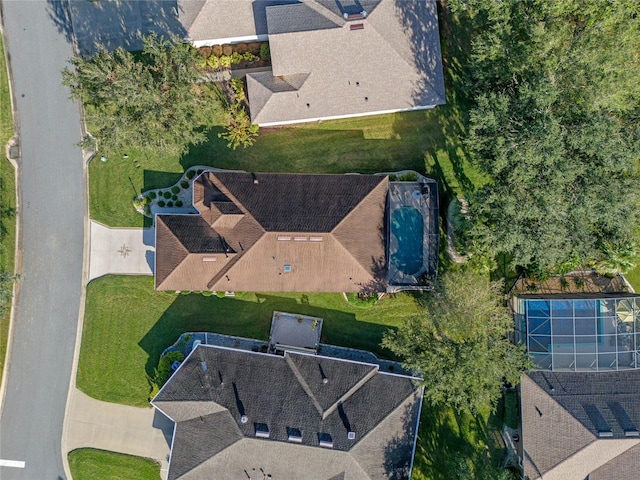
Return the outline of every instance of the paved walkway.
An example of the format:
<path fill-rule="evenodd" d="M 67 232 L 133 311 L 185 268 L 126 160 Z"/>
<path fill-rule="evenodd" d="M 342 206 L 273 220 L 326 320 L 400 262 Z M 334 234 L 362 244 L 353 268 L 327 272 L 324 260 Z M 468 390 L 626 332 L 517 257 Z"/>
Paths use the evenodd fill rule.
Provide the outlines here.
<path fill-rule="evenodd" d="M 63 442 L 66 451 L 87 447 L 117 452 L 154 459 L 161 464 L 161 477 L 166 480 L 173 423 L 153 408 L 140 408 L 98 401 L 74 388 L 69 398 L 69 403 L 66 430 L 67 435 Z"/>
<path fill-rule="evenodd" d="M 90 234 L 91 242 L 89 265 L 89 280 L 97 278 L 106 274 L 122 274 L 153 275 L 155 249 L 154 245 L 155 239 L 154 228 L 110 228 L 91 220 Z"/>

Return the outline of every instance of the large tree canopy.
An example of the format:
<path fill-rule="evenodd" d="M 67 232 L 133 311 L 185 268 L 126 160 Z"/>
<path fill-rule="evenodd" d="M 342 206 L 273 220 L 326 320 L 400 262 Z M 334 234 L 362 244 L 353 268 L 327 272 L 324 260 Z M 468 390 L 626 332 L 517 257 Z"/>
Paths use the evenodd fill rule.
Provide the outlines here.
<path fill-rule="evenodd" d="M 637 66 L 640 59 L 640 4 L 634 1 L 617 0 L 599 1 L 505 0 L 497 3 L 477 0 L 451 0 L 452 7 L 474 19 L 477 34 L 473 38 L 466 83 L 475 105 L 470 114 L 470 125 L 467 143 L 478 164 L 492 180 L 471 199 L 471 213 L 475 224 L 472 235 L 491 247 L 494 253 L 504 252 L 510 255 L 515 265 L 538 271 L 563 270 L 586 264 L 596 265 L 606 271 L 616 271 L 626 266 L 638 247 L 640 163 L 640 85 Z"/>
<path fill-rule="evenodd" d="M 153 34 L 143 38 L 144 46 L 142 52 L 132 53 L 120 48 L 110 52 L 102 48 L 91 58 L 73 57 L 71 61 L 73 69 L 66 68 L 63 72 L 63 83 L 70 88 L 73 97 L 82 101 L 85 107 L 86 119 L 92 134 L 98 141 L 100 147 L 106 150 L 125 150 L 133 146 L 152 148 L 167 151 L 184 151 L 190 143 L 197 144 L 207 139 L 204 127 L 208 102 L 215 101 L 213 96 L 206 95 L 207 86 L 197 84 L 199 73 L 196 65 L 199 58 L 198 51 L 178 38 L 166 39 Z"/>
<path fill-rule="evenodd" d="M 464 272 L 447 272 L 439 277 L 435 291 L 424 297 L 424 313 L 420 316 L 409 319 L 395 331 L 391 331 L 384 336 L 383 345 L 402 358 L 405 366 L 422 376 L 425 389 L 425 398 L 432 404 L 452 407 L 459 412 L 476 414 L 483 411 L 487 405 L 495 405 L 501 394 L 501 388 L 505 380 L 514 384 L 518 382 L 520 374 L 529 364 L 526 354 L 522 348 L 513 344 L 507 337 L 513 329 L 513 320 L 503 302 L 500 284 L 490 282 L 488 277 Z"/>

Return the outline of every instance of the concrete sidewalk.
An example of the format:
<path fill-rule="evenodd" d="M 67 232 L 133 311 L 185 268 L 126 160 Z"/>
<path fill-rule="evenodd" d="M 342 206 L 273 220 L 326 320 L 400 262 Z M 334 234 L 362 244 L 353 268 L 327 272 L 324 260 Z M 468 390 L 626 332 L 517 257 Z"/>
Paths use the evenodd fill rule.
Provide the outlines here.
<path fill-rule="evenodd" d="M 171 440 L 174 423 L 152 408 L 140 408 L 99 401 L 92 398 L 74 388 L 70 395 L 66 429 L 66 437 L 63 441 L 65 453 L 75 449 L 89 447 L 154 459 L 161 464 L 161 478 L 166 480 Z"/>
<path fill-rule="evenodd" d="M 155 233 L 153 228 L 110 228 L 92 220 L 90 230 L 89 280 L 97 278 L 106 274 L 119 274 L 152 275 L 154 262 L 155 249 L 154 245 Z"/>

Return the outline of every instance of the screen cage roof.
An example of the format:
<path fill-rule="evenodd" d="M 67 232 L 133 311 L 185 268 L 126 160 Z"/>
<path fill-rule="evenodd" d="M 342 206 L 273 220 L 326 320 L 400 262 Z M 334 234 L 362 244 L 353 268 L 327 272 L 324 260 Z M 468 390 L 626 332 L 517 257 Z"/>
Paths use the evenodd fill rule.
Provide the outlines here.
<path fill-rule="evenodd" d="M 595 297 L 520 296 L 516 298 L 514 304 L 516 327 L 516 340 L 525 344 L 532 360 L 538 369 L 557 371 L 609 371 L 640 368 L 640 296 L 619 294 Z"/>

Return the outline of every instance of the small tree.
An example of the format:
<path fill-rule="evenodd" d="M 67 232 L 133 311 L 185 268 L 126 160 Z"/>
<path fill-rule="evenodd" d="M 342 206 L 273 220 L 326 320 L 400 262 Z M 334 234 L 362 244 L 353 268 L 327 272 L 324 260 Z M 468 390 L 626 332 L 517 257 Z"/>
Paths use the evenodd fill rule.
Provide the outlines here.
<path fill-rule="evenodd" d="M 508 338 L 513 329 L 513 320 L 504 306 L 500 283 L 490 283 L 488 277 L 462 271 L 444 273 L 438 280 L 435 290 L 424 297 L 424 313 L 418 317 L 410 318 L 395 331 L 390 331 L 384 336 L 383 345 L 402 358 L 406 367 L 422 376 L 425 389 L 425 398 L 435 405 L 449 406 L 461 413 L 479 414 L 488 406 L 495 407 L 504 382 L 518 383 L 520 375 L 531 363 L 522 347 L 514 345 Z"/>

